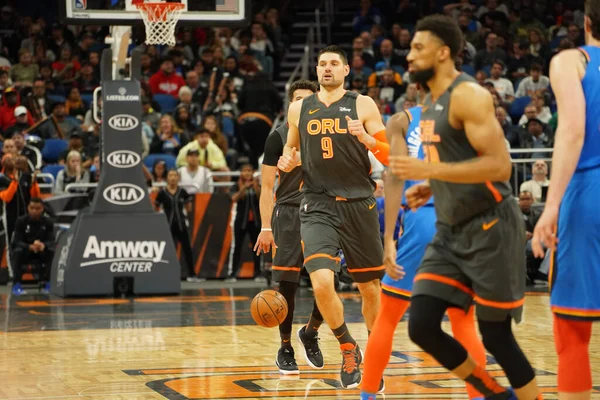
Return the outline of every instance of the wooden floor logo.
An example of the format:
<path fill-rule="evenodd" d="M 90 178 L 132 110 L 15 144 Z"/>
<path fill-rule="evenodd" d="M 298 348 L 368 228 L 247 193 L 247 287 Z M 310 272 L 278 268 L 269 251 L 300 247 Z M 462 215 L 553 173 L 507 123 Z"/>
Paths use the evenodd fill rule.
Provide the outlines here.
<path fill-rule="evenodd" d="M 275 366 L 202 367 L 196 368 L 133 370 L 124 370 L 128 375 L 161 378 L 145 383 L 149 387 L 169 400 L 226 399 L 239 399 L 292 398 L 304 399 L 316 397 L 323 399 L 358 399 L 359 390 L 344 390 L 339 383 L 340 364 L 327 365 L 323 370 L 315 370 L 301 365 L 299 376 L 287 377 L 279 374 Z M 463 382 L 457 379 L 441 366 L 430 356 L 423 352 L 394 352 L 385 374 L 385 399 L 465 399 L 466 395 Z M 556 399 L 556 377 L 553 372 L 536 370 L 539 385 L 545 394 L 545 399 Z M 499 366 L 491 358 L 486 369 L 505 386 L 509 384 Z"/>

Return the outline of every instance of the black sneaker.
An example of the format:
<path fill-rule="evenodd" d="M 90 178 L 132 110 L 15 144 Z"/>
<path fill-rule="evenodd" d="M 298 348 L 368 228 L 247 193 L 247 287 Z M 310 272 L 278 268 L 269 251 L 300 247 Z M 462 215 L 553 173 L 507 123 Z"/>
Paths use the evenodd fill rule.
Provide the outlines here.
<path fill-rule="evenodd" d="M 341 345 L 342 355 L 343 356 L 341 372 L 341 383 L 342 387 L 349 389 L 357 387 L 360 385 L 362 378 L 360 367 L 363 358 L 361 350 L 357 344 L 346 343 Z"/>
<path fill-rule="evenodd" d="M 377 394 L 379 394 L 383 393 L 385 389 L 385 385 L 384 378 L 382 377 L 379 388 L 377 392 Z"/>
<path fill-rule="evenodd" d="M 276 365 L 279 369 L 279 373 L 286 375 L 295 374 L 299 374 L 299 369 L 296 362 L 294 355 L 294 349 L 284 347 L 279 349 L 276 360 Z"/>
<path fill-rule="evenodd" d="M 324 363 L 323 356 L 320 350 L 318 340 L 319 342 L 319 338 L 316 334 L 313 338 L 306 337 L 305 333 L 306 327 L 304 324 L 297 332 L 298 339 L 302 349 L 303 349 L 303 353 L 308 365 L 315 369 L 321 369 L 324 367 Z"/>

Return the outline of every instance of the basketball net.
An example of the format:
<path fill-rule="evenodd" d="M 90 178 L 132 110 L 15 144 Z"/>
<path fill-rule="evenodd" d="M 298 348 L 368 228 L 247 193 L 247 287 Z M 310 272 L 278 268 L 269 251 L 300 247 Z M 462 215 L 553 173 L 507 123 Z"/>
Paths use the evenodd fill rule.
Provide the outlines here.
<path fill-rule="evenodd" d="M 185 7 L 183 3 L 146 2 L 136 2 L 135 5 L 142 15 L 146 30 L 146 39 L 145 43 L 149 45 L 162 45 L 175 46 L 176 42 L 175 35 L 175 28 L 182 12 Z"/>

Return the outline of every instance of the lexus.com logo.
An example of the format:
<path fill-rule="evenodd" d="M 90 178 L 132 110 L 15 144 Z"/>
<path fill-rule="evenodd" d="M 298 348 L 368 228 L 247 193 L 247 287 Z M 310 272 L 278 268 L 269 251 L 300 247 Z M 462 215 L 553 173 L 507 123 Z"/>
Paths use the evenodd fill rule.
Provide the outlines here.
<path fill-rule="evenodd" d="M 139 121 L 132 116 L 125 114 L 119 114 L 110 118 L 108 122 L 109 126 L 114 129 L 120 131 L 126 131 L 134 129 L 139 125 Z"/>
<path fill-rule="evenodd" d="M 110 203 L 117 205 L 131 205 L 135 204 L 139 202 L 144 198 L 145 194 L 144 190 L 138 186 L 132 184 L 126 183 L 119 183 L 108 186 L 104 191 L 103 195 L 106 200 Z"/>
<path fill-rule="evenodd" d="M 118 168 L 130 168 L 138 165 L 141 161 L 140 155 L 132 151 L 126 150 L 119 150 L 113 152 L 109 154 L 107 158 L 107 162 L 112 166 Z"/>

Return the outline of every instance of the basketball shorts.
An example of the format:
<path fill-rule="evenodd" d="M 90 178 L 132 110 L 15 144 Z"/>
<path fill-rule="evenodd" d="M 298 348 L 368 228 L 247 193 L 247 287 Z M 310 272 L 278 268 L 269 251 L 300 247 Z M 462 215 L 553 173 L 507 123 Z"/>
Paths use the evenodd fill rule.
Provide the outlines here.
<path fill-rule="evenodd" d="M 415 211 L 409 210 L 405 211 L 402 221 L 402 235 L 399 237 L 397 251 L 397 264 L 404 268 L 405 275 L 402 279 L 394 280 L 386 274 L 382 280 L 382 290 L 385 294 L 403 299 L 410 300 L 413 284 L 417 269 L 421 262 L 428 244 L 432 241 L 436 231 L 436 218 L 435 209 L 432 204 L 420 208 Z"/>
<path fill-rule="evenodd" d="M 568 186 L 560 207 L 557 228 L 558 241 L 556 252 L 552 260 L 549 275 L 552 311 L 557 315 L 564 318 L 590 320 L 600 320 L 600 215 L 598 211 L 598 199 L 600 195 L 600 168 L 575 173 Z"/>
<path fill-rule="evenodd" d="M 285 281 L 299 283 L 300 274 L 304 261 L 301 242 L 300 231 L 300 225 L 299 206 L 289 205 L 275 205 L 272 217 L 272 226 L 275 242 L 277 246 L 273 259 L 272 274 L 272 280 L 276 282 Z"/>
<path fill-rule="evenodd" d="M 451 226 L 438 222 L 436 226 L 437 230 L 432 242 L 427 248 L 422 262 L 417 271 L 414 283 L 412 296 L 427 295 L 442 299 L 467 311 L 475 299 L 478 319 L 490 321 L 503 321 L 510 315 L 518 322 L 521 320 L 526 278 L 525 231 L 521 212 L 516 201 L 510 196 L 491 209 L 460 225 Z"/>
<path fill-rule="evenodd" d="M 380 237 L 378 213 L 374 197 L 351 201 L 338 201 L 334 198 L 324 195 L 306 194 L 301 204 L 300 210 L 301 234 L 304 246 L 304 264 L 309 274 L 320 269 L 329 269 L 335 272 L 340 272 L 340 259 L 338 255 L 339 248 L 343 251 L 347 265 L 347 269 L 355 282 L 360 283 L 381 279 L 384 275 L 383 256 L 383 250 Z"/>

